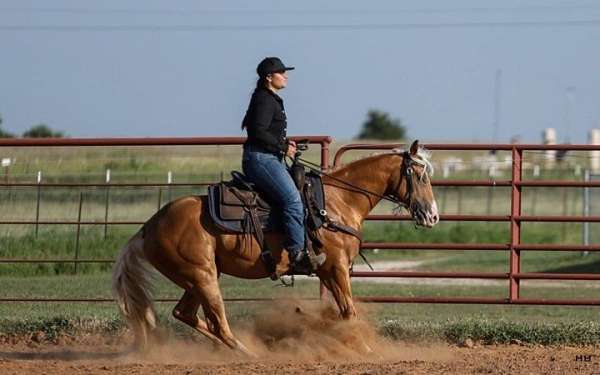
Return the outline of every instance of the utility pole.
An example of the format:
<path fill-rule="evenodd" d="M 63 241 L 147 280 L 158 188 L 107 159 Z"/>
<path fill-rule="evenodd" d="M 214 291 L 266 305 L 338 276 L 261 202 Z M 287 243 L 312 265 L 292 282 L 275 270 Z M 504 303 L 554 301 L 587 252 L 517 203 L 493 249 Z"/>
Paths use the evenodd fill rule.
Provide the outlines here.
<path fill-rule="evenodd" d="M 493 133 L 493 137 L 492 139 L 493 143 L 497 143 L 498 139 L 499 130 L 500 124 L 501 98 L 501 90 L 502 70 L 497 68 L 495 75 L 494 94 L 494 110 Z"/>

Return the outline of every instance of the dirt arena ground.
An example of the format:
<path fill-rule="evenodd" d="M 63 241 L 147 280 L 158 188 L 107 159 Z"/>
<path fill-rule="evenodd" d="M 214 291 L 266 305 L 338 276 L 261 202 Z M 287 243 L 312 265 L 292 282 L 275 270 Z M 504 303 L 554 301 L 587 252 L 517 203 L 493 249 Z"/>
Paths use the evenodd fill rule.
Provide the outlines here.
<path fill-rule="evenodd" d="M 476 346 L 472 348 L 451 346 L 441 344 L 425 345 L 413 345 L 395 342 L 385 358 L 367 358 L 360 356 L 346 358 L 318 356 L 309 359 L 304 352 L 299 358 L 277 354 L 252 360 L 232 356 L 222 352 L 212 353 L 201 349 L 202 343 L 180 341 L 156 350 L 146 355 L 128 354 L 124 347 L 107 343 L 37 344 L 31 343 L 0 346 L 0 374 L 105 374 L 109 373 L 148 374 L 337 374 L 600 374 L 600 351 L 596 348 L 553 348 L 512 345 L 506 346 Z M 390 351 L 396 352 L 395 356 L 389 356 Z"/>
<path fill-rule="evenodd" d="M 143 374 L 323 374 L 331 375 L 362 374 L 600 374 L 600 347 L 545 347 L 518 344 L 497 346 L 468 342 L 460 346 L 438 343 L 409 343 L 390 340 L 379 335 L 374 328 L 364 321 L 350 322 L 340 321 L 333 309 L 305 309 L 292 315 L 284 307 L 261 313 L 260 318 L 242 327 L 235 327 L 238 338 L 257 356 L 253 359 L 225 348 L 216 348 L 206 339 L 197 335 L 181 337 L 163 329 L 161 338 L 144 353 L 130 350 L 133 337 L 126 331 L 117 336 L 62 334 L 58 337 L 47 337 L 41 331 L 21 337 L 0 335 L 0 374 L 106 374 L 110 373 Z"/>

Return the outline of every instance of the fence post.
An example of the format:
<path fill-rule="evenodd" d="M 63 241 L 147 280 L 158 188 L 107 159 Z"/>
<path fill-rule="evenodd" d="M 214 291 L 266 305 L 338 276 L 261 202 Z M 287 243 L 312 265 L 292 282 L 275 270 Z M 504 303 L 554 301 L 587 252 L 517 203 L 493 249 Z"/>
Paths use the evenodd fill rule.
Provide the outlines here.
<path fill-rule="evenodd" d="M 168 171 L 167 178 L 167 185 L 168 183 L 167 190 L 167 202 L 170 202 L 171 200 L 171 186 L 170 186 L 172 182 L 172 171 Z"/>
<path fill-rule="evenodd" d="M 589 187 L 583 187 L 583 216 L 589 216 L 590 212 L 590 194 Z M 590 244 L 589 233 L 589 222 L 585 221 L 583 224 L 582 239 L 582 243 L 586 246 Z M 587 182 L 591 181 L 590 169 L 586 169 L 584 172 L 584 181 Z M 589 251 L 583 251 L 582 256 L 588 255 Z"/>
<path fill-rule="evenodd" d="M 444 186 L 440 186 L 437 191 L 440 191 L 440 197 L 441 195 L 440 202 L 439 211 L 442 212 L 447 212 L 445 211 L 446 205 L 446 198 L 448 190 L 448 187 Z"/>
<path fill-rule="evenodd" d="M 568 212 L 568 192 L 567 187 L 562 187 L 561 189 L 562 201 L 562 216 L 567 216 Z M 565 242 L 567 238 L 567 223 L 562 221 L 561 226 L 561 238 L 563 242 Z"/>
<path fill-rule="evenodd" d="M 36 218 L 35 231 L 35 235 L 36 239 L 38 237 L 39 225 L 40 207 L 41 195 L 41 190 L 42 172 L 38 170 L 37 177 L 37 188 L 36 209 Z"/>
<path fill-rule="evenodd" d="M 106 240 L 107 236 L 107 231 L 108 223 L 107 225 L 108 220 L 109 206 L 110 183 L 111 177 L 111 170 L 107 168 L 106 173 L 106 178 L 105 183 L 106 181 L 105 196 L 105 205 L 104 226 L 104 240 Z"/>
<path fill-rule="evenodd" d="M 535 187 L 531 187 L 529 190 L 532 192 L 531 205 L 531 209 L 530 213 L 531 215 L 535 215 L 536 213 L 537 201 L 538 196 L 539 188 Z M 541 175 L 540 166 L 538 165 L 534 165 L 532 174 L 533 178 L 538 179 L 539 179 L 540 175 Z"/>
<path fill-rule="evenodd" d="M 79 259 L 79 253 L 80 235 L 81 223 L 82 211 L 82 207 L 83 193 L 84 192 L 80 191 L 79 200 L 78 214 L 77 225 L 76 235 L 75 254 L 75 258 L 76 262 L 74 262 L 74 268 L 75 274 L 77 274 L 78 268 L 78 264 L 77 260 Z"/>
<path fill-rule="evenodd" d="M 485 214 L 490 215 L 492 214 L 493 204 L 494 186 L 492 186 L 487 189 L 486 212 L 487 213 Z"/>
<path fill-rule="evenodd" d="M 463 193 L 461 187 L 458 187 L 456 188 L 457 192 L 457 214 L 461 215 L 462 213 L 462 201 Z"/>
<path fill-rule="evenodd" d="M 4 169 L 4 181 L 8 186 L 9 178 L 9 171 L 10 165 L 12 161 L 10 158 L 2 158 L 1 163 L 1 164 Z"/>
<path fill-rule="evenodd" d="M 509 302 L 518 301 L 520 292 L 519 287 L 521 281 L 513 276 L 520 273 L 520 251 L 515 248 L 516 245 L 520 244 L 521 222 L 515 218 L 521 215 L 521 186 L 517 184 L 520 183 L 522 178 L 522 150 L 513 147 L 512 150 L 512 190 L 511 195 L 510 250 L 509 292 Z"/>

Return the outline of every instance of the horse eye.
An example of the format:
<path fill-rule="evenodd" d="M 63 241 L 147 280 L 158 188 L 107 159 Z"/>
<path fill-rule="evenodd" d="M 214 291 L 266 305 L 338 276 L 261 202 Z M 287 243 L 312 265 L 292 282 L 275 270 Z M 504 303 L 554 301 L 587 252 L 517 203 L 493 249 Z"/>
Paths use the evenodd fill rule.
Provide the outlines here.
<path fill-rule="evenodd" d="M 412 167 L 411 169 L 410 167 L 406 169 L 406 174 L 410 176 L 411 174 L 412 176 L 413 169 L 412 171 Z"/>

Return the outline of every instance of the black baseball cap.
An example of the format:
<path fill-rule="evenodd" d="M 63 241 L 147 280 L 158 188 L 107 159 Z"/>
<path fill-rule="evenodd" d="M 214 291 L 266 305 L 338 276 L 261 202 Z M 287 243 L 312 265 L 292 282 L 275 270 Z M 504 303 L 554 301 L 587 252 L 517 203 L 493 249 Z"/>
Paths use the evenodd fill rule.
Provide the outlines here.
<path fill-rule="evenodd" d="M 277 57 L 266 57 L 258 64 L 257 68 L 257 72 L 260 77 L 264 77 L 268 75 L 273 73 L 296 69 L 293 67 L 286 67 L 281 60 Z"/>

